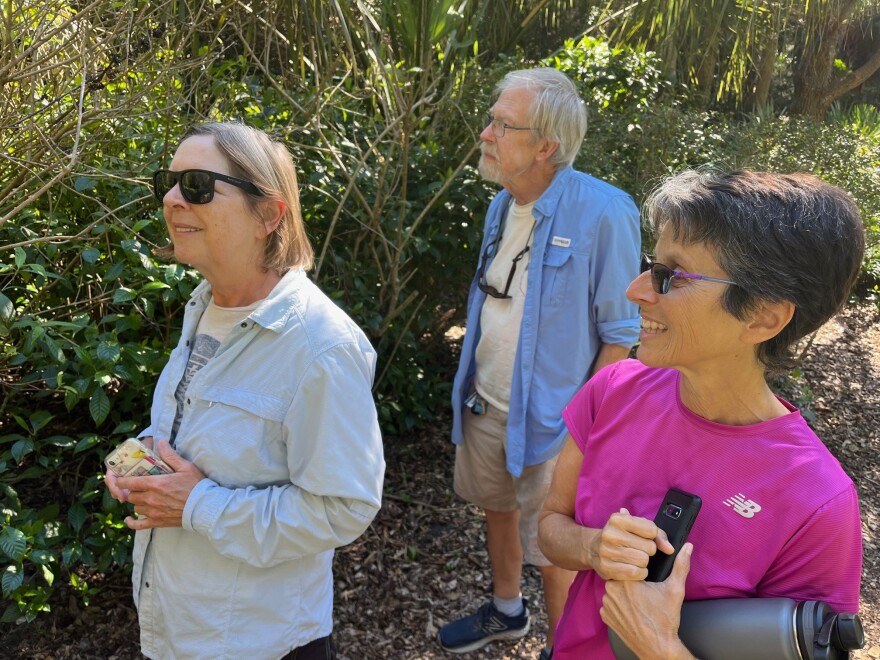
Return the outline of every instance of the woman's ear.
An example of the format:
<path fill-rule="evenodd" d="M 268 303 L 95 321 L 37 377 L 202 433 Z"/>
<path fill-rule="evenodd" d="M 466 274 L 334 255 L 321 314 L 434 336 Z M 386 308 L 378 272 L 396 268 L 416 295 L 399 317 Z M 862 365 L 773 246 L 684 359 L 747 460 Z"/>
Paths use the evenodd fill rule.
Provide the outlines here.
<path fill-rule="evenodd" d="M 779 334 L 793 318 L 796 308 L 794 303 L 787 300 L 775 302 L 761 302 L 759 308 L 750 315 L 745 327 L 743 337 L 744 341 L 756 345 L 772 338 Z"/>
<path fill-rule="evenodd" d="M 276 199 L 266 201 L 261 211 L 261 221 L 265 232 L 262 238 L 268 238 L 277 228 L 287 209 L 287 204 L 282 200 Z"/>

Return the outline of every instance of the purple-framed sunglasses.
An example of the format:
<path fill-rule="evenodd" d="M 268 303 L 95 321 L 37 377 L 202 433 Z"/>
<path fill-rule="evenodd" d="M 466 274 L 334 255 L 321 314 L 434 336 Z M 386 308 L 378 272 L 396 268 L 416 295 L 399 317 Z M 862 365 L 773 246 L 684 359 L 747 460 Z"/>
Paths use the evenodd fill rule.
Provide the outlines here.
<path fill-rule="evenodd" d="M 640 268 L 640 274 L 650 270 L 652 285 L 655 292 L 662 295 L 668 293 L 671 283 L 674 278 L 701 280 L 723 283 L 733 285 L 738 285 L 733 281 L 709 276 L 694 274 L 676 270 L 655 261 L 653 255 L 642 254 Z"/>

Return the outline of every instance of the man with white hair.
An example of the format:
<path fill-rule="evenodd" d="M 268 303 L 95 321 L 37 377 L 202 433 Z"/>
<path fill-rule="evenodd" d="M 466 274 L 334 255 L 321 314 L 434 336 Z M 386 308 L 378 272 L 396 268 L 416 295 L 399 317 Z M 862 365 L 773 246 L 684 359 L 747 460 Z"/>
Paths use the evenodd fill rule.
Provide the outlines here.
<path fill-rule="evenodd" d="M 496 639 L 518 639 L 529 632 L 529 608 L 520 591 L 523 561 L 539 567 L 550 629 L 541 658 L 551 658 L 554 631 L 574 573 L 552 566 L 537 546 L 538 514 L 549 488 L 555 462 L 567 434 L 561 411 L 586 380 L 601 367 L 626 357 L 639 336 L 638 308 L 626 299 L 625 288 L 638 274 L 641 241 L 637 210 L 630 196 L 617 188 L 571 168 L 586 131 L 587 111 L 572 82 L 556 69 L 538 68 L 509 72 L 496 87 L 496 99 L 486 118 L 479 169 L 483 177 L 504 187 L 489 206 L 477 272 L 469 294 L 467 328 L 453 390 L 453 441 L 456 445 L 454 492 L 485 510 L 488 550 L 493 580 L 493 597 L 474 613 L 441 627 L 438 638 L 443 649 L 460 654 L 475 650 Z"/>

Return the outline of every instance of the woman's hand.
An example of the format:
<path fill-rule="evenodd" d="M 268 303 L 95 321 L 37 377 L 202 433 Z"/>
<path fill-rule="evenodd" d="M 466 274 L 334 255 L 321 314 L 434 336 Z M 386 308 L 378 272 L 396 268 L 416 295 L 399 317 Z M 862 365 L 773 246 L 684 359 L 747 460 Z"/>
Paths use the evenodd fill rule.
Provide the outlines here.
<path fill-rule="evenodd" d="M 112 497 L 118 501 L 123 503 L 127 501 L 128 491 L 120 488 L 117 484 L 118 475 L 110 470 L 105 471 L 105 484 Z M 139 439 L 143 445 L 152 450 L 154 445 L 154 440 L 152 436 L 146 436 Z"/>
<path fill-rule="evenodd" d="M 692 544 L 686 543 L 676 558 L 672 572 L 667 580 L 659 583 L 629 580 L 624 581 L 610 580 L 606 582 L 606 590 L 600 611 L 601 618 L 639 658 L 649 659 L 658 658 L 693 658 L 678 637 L 681 609 L 685 593 L 685 584 L 690 568 Z"/>
<path fill-rule="evenodd" d="M 136 517 L 126 517 L 125 522 L 129 528 L 137 530 L 160 527 L 180 527 L 182 523 L 182 514 L 190 492 L 205 476 L 194 464 L 180 457 L 170 446 L 167 440 L 163 440 L 158 443 L 157 450 L 161 458 L 175 471 L 171 474 L 151 476 L 120 477 L 108 472 L 107 477 L 107 486 L 112 496 L 120 501 L 133 503 Z"/>
<path fill-rule="evenodd" d="M 603 528 L 593 537 L 590 549 L 590 563 L 599 576 L 606 580 L 617 580 L 640 581 L 647 577 L 647 566 L 649 559 L 659 550 L 671 555 L 674 550 L 668 540 L 666 533 L 653 522 L 644 518 L 631 516 L 624 507 L 619 513 L 613 514 Z"/>

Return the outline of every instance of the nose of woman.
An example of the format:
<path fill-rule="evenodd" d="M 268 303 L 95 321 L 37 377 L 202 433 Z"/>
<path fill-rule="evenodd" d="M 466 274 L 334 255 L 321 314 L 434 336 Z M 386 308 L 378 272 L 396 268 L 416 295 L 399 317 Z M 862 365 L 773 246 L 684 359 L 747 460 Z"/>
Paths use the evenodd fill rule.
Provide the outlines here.
<path fill-rule="evenodd" d="M 658 295 L 653 289 L 650 271 L 645 271 L 637 276 L 629 285 L 626 290 L 627 299 L 640 306 L 656 302 Z"/>

